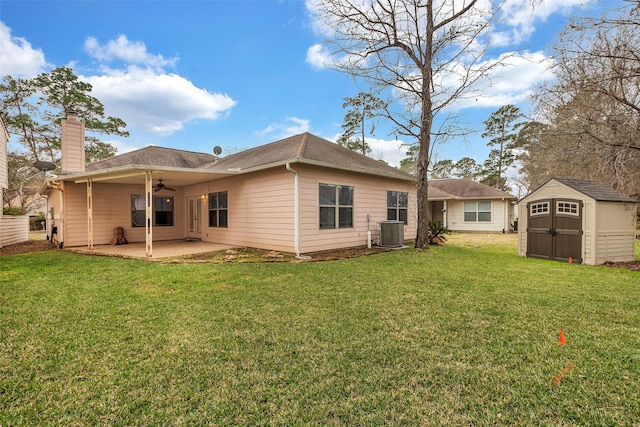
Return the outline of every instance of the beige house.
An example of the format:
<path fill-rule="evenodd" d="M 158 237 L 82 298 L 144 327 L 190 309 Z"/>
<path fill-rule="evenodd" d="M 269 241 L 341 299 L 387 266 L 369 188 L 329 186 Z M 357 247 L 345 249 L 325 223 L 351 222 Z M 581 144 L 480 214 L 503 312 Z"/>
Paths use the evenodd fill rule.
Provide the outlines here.
<path fill-rule="evenodd" d="M 497 232 L 506 233 L 512 230 L 514 219 L 514 209 L 517 198 L 510 194 L 489 186 L 467 179 L 434 179 L 429 182 L 428 194 L 431 207 L 431 218 L 446 226 L 451 230 L 465 232 Z"/>
<path fill-rule="evenodd" d="M 25 241 L 29 239 L 29 221 L 28 216 L 18 216 L 4 215 L 2 210 L 0 210 L 0 247 L 6 246 L 12 244 Z M 8 150 L 9 134 L 5 125 L 0 117 L 0 196 L 3 196 L 4 192 L 8 187 Z M 4 206 L 4 197 L 2 197 L 2 203 Z"/>
<path fill-rule="evenodd" d="M 57 245 L 68 247 L 108 244 L 114 241 L 117 229 L 121 227 L 127 242 L 146 242 L 147 256 L 152 256 L 153 241 L 161 240 L 194 239 L 231 245 L 262 248 L 300 254 L 332 249 L 367 245 L 369 237 L 379 244 L 381 225 L 395 221 L 403 235 L 416 236 L 416 188 L 413 176 L 308 133 L 298 135 L 222 158 L 213 155 L 151 146 L 88 165 L 84 165 L 84 127 L 75 115 L 69 115 L 62 123 L 62 174 L 48 180 L 44 192 L 48 196 L 47 234 Z"/>
<path fill-rule="evenodd" d="M 522 256 L 595 265 L 602 264 L 608 261 L 617 262 L 635 261 L 635 243 L 637 200 L 617 193 L 609 188 L 592 181 L 557 178 L 552 178 L 518 202 L 520 223 L 518 234 L 518 253 Z"/>

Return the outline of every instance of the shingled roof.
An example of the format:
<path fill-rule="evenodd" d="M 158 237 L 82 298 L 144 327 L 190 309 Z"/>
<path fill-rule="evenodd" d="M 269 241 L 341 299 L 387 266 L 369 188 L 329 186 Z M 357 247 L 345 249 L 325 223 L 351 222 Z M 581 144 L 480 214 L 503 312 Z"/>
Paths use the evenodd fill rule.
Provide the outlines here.
<path fill-rule="evenodd" d="M 126 166 L 132 165 L 174 167 L 181 168 L 192 168 L 197 169 L 205 167 L 216 161 L 217 157 L 211 154 L 174 149 L 155 146 L 150 146 L 89 164 L 85 167 L 87 172 Z"/>
<path fill-rule="evenodd" d="M 582 193 L 598 201 L 621 202 L 639 202 L 636 199 L 622 195 L 610 188 L 602 185 L 594 181 L 573 179 L 557 178 L 552 178 L 559 182 L 568 186 L 573 189 Z"/>
<path fill-rule="evenodd" d="M 518 199 L 510 194 L 492 187 L 467 179 L 436 179 L 429 181 L 428 195 L 430 200 L 447 199 Z"/>
<path fill-rule="evenodd" d="M 210 165 L 207 169 L 222 172 L 230 171 L 245 172 L 298 162 L 332 168 L 383 176 L 405 180 L 415 180 L 414 176 L 381 162 L 340 146 L 334 143 L 309 133 L 303 133 L 268 144 L 240 152 L 218 160 L 215 164 Z"/>

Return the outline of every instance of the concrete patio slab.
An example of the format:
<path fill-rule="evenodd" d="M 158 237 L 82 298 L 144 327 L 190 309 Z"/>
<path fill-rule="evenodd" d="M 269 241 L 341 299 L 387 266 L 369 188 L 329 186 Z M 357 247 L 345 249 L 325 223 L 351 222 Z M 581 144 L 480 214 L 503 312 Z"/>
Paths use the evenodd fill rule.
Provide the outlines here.
<path fill-rule="evenodd" d="M 64 248 L 67 250 L 80 253 L 130 258 L 153 259 L 158 259 L 210 252 L 225 250 L 229 249 L 233 246 L 223 244 L 184 239 L 182 240 L 160 241 L 153 242 L 152 249 L 152 258 L 146 256 L 145 242 L 137 242 L 120 245 L 95 245 L 92 251 L 85 247 L 78 247 Z"/>

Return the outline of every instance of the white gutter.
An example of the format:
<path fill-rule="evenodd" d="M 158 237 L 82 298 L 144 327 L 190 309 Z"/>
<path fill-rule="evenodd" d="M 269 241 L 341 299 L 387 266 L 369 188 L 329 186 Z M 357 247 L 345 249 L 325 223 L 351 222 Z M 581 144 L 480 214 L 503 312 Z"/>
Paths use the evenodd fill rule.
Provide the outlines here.
<path fill-rule="evenodd" d="M 286 168 L 289 172 L 293 173 L 295 177 L 294 180 L 294 249 L 297 257 L 301 256 L 300 255 L 299 244 L 299 173 L 291 167 L 290 163 L 286 162 Z"/>

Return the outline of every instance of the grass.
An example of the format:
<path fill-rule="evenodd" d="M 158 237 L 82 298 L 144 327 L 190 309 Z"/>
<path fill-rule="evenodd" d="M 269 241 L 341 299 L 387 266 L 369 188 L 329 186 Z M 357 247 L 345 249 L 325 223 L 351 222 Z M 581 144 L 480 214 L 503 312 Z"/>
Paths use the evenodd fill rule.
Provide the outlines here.
<path fill-rule="evenodd" d="M 226 264 L 160 264 L 55 251 L 0 257 L 0 425 L 65 424 L 180 425 L 637 425 L 640 418 L 640 272 L 527 259 L 516 256 L 513 238 L 480 236 L 471 242 L 453 234 L 446 245 L 421 252 L 402 250 L 340 261 L 312 263 Z M 567 344 L 558 346 L 559 328 L 563 328 Z"/>

